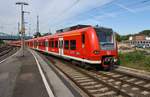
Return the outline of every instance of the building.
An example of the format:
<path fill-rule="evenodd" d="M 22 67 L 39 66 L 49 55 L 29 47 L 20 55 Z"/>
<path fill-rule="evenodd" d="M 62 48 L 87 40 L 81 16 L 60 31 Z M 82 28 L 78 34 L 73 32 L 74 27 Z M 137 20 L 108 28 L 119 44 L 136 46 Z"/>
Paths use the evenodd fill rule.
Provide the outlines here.
<path fill-rule="evenodd" d="M 143 35 L 136 35 L 134 36 L 130 36 L 129 39 L 129 43 L 130 45 L 142 48 L 150 48 L 150 37 Z"/>

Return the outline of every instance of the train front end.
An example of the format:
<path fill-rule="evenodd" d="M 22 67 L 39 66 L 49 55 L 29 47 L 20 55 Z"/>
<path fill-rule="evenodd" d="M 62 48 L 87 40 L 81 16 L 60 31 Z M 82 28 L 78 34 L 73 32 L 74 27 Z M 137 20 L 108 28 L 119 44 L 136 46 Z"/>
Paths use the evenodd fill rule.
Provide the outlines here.
<path fill-rule="evenodd" d="M 105 69 L 111 69 L 118 66 L 119 64 L 118 51 L 117 47 L 117 43 L 115 39 L 115 32 L 113 32 L 113 30 L 108 28 L 96 27 L 95 29 L 94 27 L 97 36 L 99 48 L 99 55 L 101 62 L 101 67 L 103 67 Z"/>

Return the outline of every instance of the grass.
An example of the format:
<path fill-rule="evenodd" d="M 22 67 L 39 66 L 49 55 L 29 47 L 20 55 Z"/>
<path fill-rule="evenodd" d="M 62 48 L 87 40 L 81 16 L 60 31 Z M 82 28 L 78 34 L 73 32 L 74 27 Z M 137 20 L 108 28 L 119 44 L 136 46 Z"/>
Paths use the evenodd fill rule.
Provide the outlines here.
<path fill-rule="evenodd" d="M 119 53 L 120 60 L 120 64 L 123 66 L 132 68 L 137 69 L 148 71 L 150 72 L 150 55 L 146 55 L 145 52 L 146 51 L 133 51 L 135 52 L 123 53 Z"/>
<path fill-rule="evenodd" d="M 5 43 L 3 41 L 3 40 L 0 40 L 0 45 Z"/>

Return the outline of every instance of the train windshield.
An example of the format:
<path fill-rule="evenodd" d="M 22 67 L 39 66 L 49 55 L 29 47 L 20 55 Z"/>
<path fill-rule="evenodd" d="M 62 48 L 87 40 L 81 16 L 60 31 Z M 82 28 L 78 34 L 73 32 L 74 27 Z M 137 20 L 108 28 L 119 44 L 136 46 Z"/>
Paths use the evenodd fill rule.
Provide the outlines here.
<path fill-rule="evenodd" d="M 95 28 L 96 32 L 99 42 L 100 48 L 104 50 L 113 50 L 114 48 L 114 37 L 112 29 L 99 28 Z"/>

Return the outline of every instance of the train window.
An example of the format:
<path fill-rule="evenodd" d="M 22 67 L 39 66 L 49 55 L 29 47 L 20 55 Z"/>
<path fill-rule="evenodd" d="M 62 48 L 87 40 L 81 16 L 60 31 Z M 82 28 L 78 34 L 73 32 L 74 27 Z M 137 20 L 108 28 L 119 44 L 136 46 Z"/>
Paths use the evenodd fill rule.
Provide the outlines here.
<path fill-rule="evenodd" d="M 40 46 L 42 46 L 42 42 L 38 42 L 40 43 Z"/>
<path fill-rule="evenodd" d="M 58 41 L 55 41 L 55 48 L 58 48 Z"/>
<path fill-rule="evenodd" d="M 35 48 L 35 45 L 36 47 L 35 41 L 33 43 Z"/>
<path fill-rule="evenodd" d="M 43 46 L 43 42 L 41 42 L 41 46 Z"/>
<path fill-rule="evenodd" d="M 69 40 L 65 40 L 64 44 L 64 48 L 67 49 L 69 49 Z"/>
<path fill-rule="evenodd" d="M 42 42 L 39 42 L 39 46 L 42 46 Z"/>
<path fill-rule="evenodd" d="M 41 41 L 41 46 L 43 46 L 43 41 Z"/>
<path fill-rule="evenodd" d="M 36 42 L 36 46 L 38 46 L 38 42 Z"/>
<path fill-rule="evenodd" d="M 54 41 L 51 42 L 51 47 L 54 48 Z"/>
<path fill-rule="evenodd" d="M 38 42 L 38 45 L 41 46 L 41 42 Z"/>
<path fill-rule="evenodd" d="M 38 46 L 38 42 L 35 41 L 35 46 Z"/>
<path fill-rule="evenodd" d="M 61 48 L 61 41 L 59 39 L 59 48 Z"/>
<path fill-rule="evenodd" d="M 42 46 L 42 42 L 38 42 L 40 43 L 40 46 Z"/>
<path fill-rule="evenodd" d="M 43 41 L 42 44 L 42 46 L 45 46 L 45 41 Z"/>
<path fill-rule="evenodd" d="M 63 48 L 63 40 L 60 40 L 59 43 L 59 48 Z"/>
<path fill-rule="evenodd" d="M 85 44 L 85 34 L 83 32 L 82 37 L 82 44 Z"/>
<path fill-rule="evenodd" d="M 70 49 L 72 50 L 76 50 L 76 40 L 70 40 Z"/>
<path fill-rule="evenodd" d="M 48 41 L 45 41 L 45 46 L 48 47 L 49 46 Z"/>
<path fill-rule="evenodd" d="M 38 46 L 40 46 L 40 42 L 38 42 Z"/>
<path fill-rule="evenodd" d="M 49 41 L 49 47 L 51 47 L 51 41 Z"/>
<path fill-rule="evenodd" d="M 30 46 L 32 46 L 32 43 L 30 41 Z"/>

